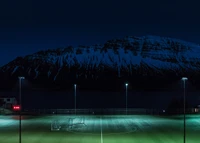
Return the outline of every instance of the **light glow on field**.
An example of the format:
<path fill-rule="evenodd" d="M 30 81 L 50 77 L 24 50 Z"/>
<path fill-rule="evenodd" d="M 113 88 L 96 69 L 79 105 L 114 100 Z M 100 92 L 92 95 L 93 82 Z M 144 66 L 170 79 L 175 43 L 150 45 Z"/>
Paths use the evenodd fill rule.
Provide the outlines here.
<path fill-rule="evenodd" d="M 10 121 L 5 119 L 0 119 L 0 125 L 7 123 L 11 122 Z"/>
<path fill-rule="evenodd" d="M 15 121 L 11 119 L 0 119 L 0 127 L 6 126 L 7 125 L 11 125 L 15 123 Z"/>
<path fill-rule="evenodd" d="M 101 143 L 101 141 L 104 143 L 131 143 L 135 142 L 158 143 L 173 143 L 177 142 L 181 143 L 183 140 L 183 130 L 182 126 L 183 122 L 182 116 L 166 117 L 162 116 L 140 115 L 102 115 L 104 116 L 98 115 L 89 116 L 85 115 L 56 115 L 52 116 L 38 116 L 22 117 L 27 119 L 22 122 L 22 143 L 41 143 L 64 143 L 68 142 L 73 143 Z M 13 116 L 0 116 L 0 127 L 3 123 L 5 126 L 0 128 L 0 141 L 6 141 L 0 143 L 12 143 L 18 141 L 18 124 L 18 120 L 13 119 Z M 187 136 L 187 143 L 199 143 L 199 138 L 200 128 L 196 128 L 200 126 L 200 115 L 195 115 L 193 116 L 187 116 L 186 120 L 187 128 L 186 132 Z M 51 124 L 53 121 L 57 121 L 62 128 L 58 131 L 51 131 Z"/>

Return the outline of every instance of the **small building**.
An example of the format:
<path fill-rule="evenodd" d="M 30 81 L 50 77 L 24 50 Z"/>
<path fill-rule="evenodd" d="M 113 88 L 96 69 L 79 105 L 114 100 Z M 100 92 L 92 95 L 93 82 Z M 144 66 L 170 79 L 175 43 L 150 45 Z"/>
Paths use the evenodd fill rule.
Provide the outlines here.
<path fill-rule="evenodd" d="M 194 113 L 200 113 L 200 105 L 197 105 L 197 107 L 196 105 L 194 109 L 193 107 Z"/>
<path fill-rule="evenodd" d="M 8 96 L 10 97 L 6 96 L 0 96 L 0 107 L 8 109 L 11 109 L 13 105 L 16 105 L 17 103 L 17 101 L 15 97 L 12 97 Z"/>

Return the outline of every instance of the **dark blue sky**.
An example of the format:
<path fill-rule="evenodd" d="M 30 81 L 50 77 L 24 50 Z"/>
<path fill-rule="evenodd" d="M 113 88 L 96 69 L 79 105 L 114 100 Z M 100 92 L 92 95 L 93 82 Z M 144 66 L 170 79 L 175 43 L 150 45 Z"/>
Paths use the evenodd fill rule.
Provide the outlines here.
<path fill-rule="evenodd" d="M 199 14 L 200 12 L 199 7 L 200 3 L 196 0 L 185 1 L 183 0 L 137 0 L 139 1 L 131 0 L 70 0 L 20 0 L 5 0 L 0 2 L 0 46 L 1 50 L 0 55 L 1 59 L 0 62 L 0 66 L 4 65 L 18 56 L 22 56 L 36 52 L 39 50 L 49 49 L 71 45 L 85 45 L 100 44 L 110 39 L 123 37 L 126 36 L 141 36 L 149 34 L 154 35 L 172 37 L 181 39 L 192 42 L 199 43 L 200 35 L 200 18 Z"/>

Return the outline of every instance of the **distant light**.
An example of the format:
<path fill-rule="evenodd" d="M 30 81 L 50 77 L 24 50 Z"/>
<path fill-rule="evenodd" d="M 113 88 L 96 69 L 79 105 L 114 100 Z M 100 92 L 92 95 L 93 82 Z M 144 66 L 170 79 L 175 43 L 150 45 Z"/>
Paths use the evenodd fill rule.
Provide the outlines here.
<path fill-rule="evenodd" d="M 76 84 L 73 85 L 76 86 Z"/>
<path fill-rule="evenodd" d="M 165 110 L 162 111 L 165 112 Z"/>
<path fill-rule="evenodd" d="M 127 83 L 124 85 L 128 86 L 128 83 Z"/>
<path fill-rule="evenodd" d="M 188 80 L 188 78 L 186 77 L 182 77 L 182 80 Z"/>
<path fill-rule="evenodd" d="M 18 105 L 14 105 L 13 108 L 13 110 L 18 111 L 20 110 L 20 106 Z"/>

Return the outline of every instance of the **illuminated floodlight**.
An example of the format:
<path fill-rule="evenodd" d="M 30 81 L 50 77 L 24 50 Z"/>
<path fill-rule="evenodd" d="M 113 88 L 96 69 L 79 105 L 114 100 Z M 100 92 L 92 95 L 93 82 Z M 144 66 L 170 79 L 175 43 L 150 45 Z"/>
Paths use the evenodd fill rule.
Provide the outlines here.
<path fill-rule="evenodd" d="M 24 81 L 25 77 L 18 77 L 19 79 L 23 79 Z"/>
<path fill-rule="evenodd" d="M 127 114 L 127 97 L 128 99 L 127 94 L 128 83 L 124 84 L 126 85 L 126 116 Z"/>
<path fill-rule="evenodd" d="M 76 84 L 74 84 L 74 98 L 75 96 L 74 101 L 74 110 L 76 116 Z"/>
<path fill-rule="evenodd" d="M 21 83 L 23 79 L 24 81 L 25 77 L 21 76 L 17 78 L 19 78 L 19 106 L 15 106 L 15 109 L 13 109 L 19 111 L 19 143 L 21 143 L 21 112 L 22 108 L 21 104 L 22 106 L 21 99 Z"/>
<path fill-rule="evenodd" d="M 186 95 L 185 90 L 185 83 L 187 79 L 188 81 L 188 78 L 186 77 L 182 77 L 182 78 L 184 85 L 184 92 L 183 96 L 184 100 L 184 108 L 183 106 L 184 110 L 184 113 L 183 111 L 184 115 L 184 129 L 183 142 L 184 143 L 186 142 L 186 123 L 185 110 L 186 110 L 185 107 L 185 99 L 186 101 L 185 96 L 186 96 L 185 93 Z"/>
<path fill-rule="evenodd" d="M 188 80 L 188 78 L 186 77 L 182 77 L 182 80 Z"/>

